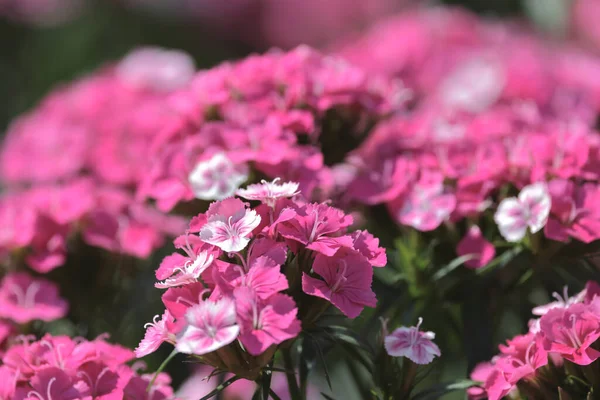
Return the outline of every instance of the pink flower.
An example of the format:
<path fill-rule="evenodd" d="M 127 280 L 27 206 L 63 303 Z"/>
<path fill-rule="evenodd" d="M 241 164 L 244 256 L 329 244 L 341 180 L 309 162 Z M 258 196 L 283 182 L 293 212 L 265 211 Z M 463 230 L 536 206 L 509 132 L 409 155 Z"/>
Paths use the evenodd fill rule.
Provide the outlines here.
<path fill-rule="evenodd" d="M 74 386 L 73 379 L 66 374 L 63 370 L 55 367 L 50 367 L 39 371 L 30 381 L 31 389 L 26 395 L 28 400 L 77 400 L 83 396 Z"/>
<path fill-rule="evenodd" d="M 300 321 L 296 318 L 297 312 L 296 304 L 291 297 L 277 293 L 263 300 L 250 288 L 239 288 L 234 291 L 238 316 L 241 327 L 240 340 L 251 355 L 260 355 L 272 345 L 277 344 L 297 336 L 301 330 Z"/>
<path fill-rule="evenodd" d="M 569 308 L 572 304 L 582 303 L 586 297 L 587 293 L 587 288 L 572 297 L 568 297 L 568 288 L 566 285 L 563 290 L 563 294 L 562 296 L 555 292 L 551 295 L 558 301 L 553 302 L 543 305 L 532 308 L 532 314 L 542 316 L 546 314 L 551 310 L 555 308 L 560 308 L 564 309 Z"/>
<path fill-rule="evenodd" d="M 119 384 L 120 377 L 118 373 L 110 368 L 104 363 L 97 361 L 89 361 L 79 367 L 77 373 L 77 377 L 81 379 L 81 382 L 87 384 L 87 390 L 84 390 L 84 394 L 98 400 L 123 400 L 123 391 Z"/>
<path fill-rule="evenodd" d="M 374 267 L 384 267 L 387 263 L 387 258 L 385 248 L 379 246 L 379 239 L 376 238 L 366 230 L 357 230 L 351 234 L 353 241 L 353 248 L 356 250 L 369 260 L 370 264 Z"/>
<path fill-rule="evenodd" d="M 42 279 L 34 279 L 25 272 L 7 274 L 0 284 L 0 317 L 8 318 L 18 323 L 25 323 L 37 319 L 45 321 L 51 321 L 65 316 L 67 312 L 68 306 L 67 302 L 59 297 L 58 289 L 52 282 Z"/>
<path fill-rule="evenodd" d="M 346 215 L 341 210 L 322 204 L 311 203 L 297 209 L 297 213 L 296 217 L 281 224 L 278 229 L 280 234 L 284 237 L 290 240 L 290 245 L 297 247 L 294 241 L 304 245 L 309 249 L 332 257 L 340 247 L 352 247 L 353 241 L 349 236 L 342 236 L 345 232 L 345 228 L 349 226 L 352 222 L 352 218 Z"/>
<path fill-rule="evenodd" d="M 168 92 L 186 85 L 192 78 L 195 72 L 194 60 L 187 54 L 181 51 L 175 50 L 168 50 L 156 47 L 142 47 L 131 52 L 117 65 L 117 74 L 122 81 L 134 87 L 142 89 L 150 89 Z"/>
<path fill-rule="evenodd" d="M 261 299 L 266 299 L 278 292 L 288 289 L 289 285 L 285 275 L 281 273 L 281 266 L 267 256 L 261 256 L 252 261 L 247 272 L 240 266 L 235 264 L 221 264 L 226 268 L 220 268 L 215 279 L 218 283 L 221 290 L 227 290 L 230 292 L 239 287 L 244 287 L 251 288 L 257 297 Z"/>
<path fill-rule="evenodd" d="M 495 252 L 495 248 L 492 243 L 491 243 L 484 238 L 478 226 L 473 225 L 457 245 L 457 254 L 460 256 L 465 256 L 470 255 L 474 258 L 465 261 L 465 265 L 471 268 L 477 269 L 485 266 L 494 258 Z"/>
<path fill-rule="evenodd" d="M 248 172 L 245 165 L 240 165 L 236 166 L 224 153 L 217 153 L 207 160 L 199 162 L 190 174 L 188 179 L 192 190 L 196 198 L 204 200 L 221 200 L 234 195 L 239 186 L 248 179 Z"/>
<path fill-rule="evenodd" d="M 295 182 L 285 182 L 281 184 L 277 182 L 281 179 L 276 177 L 271 183 L 264 180 L 259 184 L 253 184 L 244 189 L 237 190 L 236 194 L 239 196 L 248 200 L 257 200 L 271 207 L 275 207 L 275 202 L 280 198 L 287 198 L 292 197 L 300 193 L 298 190 L 299 184 Z"/>
<path fill-rule="evenodd" d="M 198 281 L 201 275 L 213 262 L 214 256 L 206 251 L 200 251 L 199 253 L 193 254 L 193 258 L 187 258 L 177 253 L 176 253 L 165 259 L 161 265 L 163 268 L 165 261 L 178 263 L 172 270 L 173 275 L 171 275 L 162 282 L 155 283 L 155 287 L 161 289 L 180 286 Z M 162 277 L 169 272 L 159 269 L 157 275 L 160 271 Z M 180 265 L 179 263 L 183 261 Z"/>
<path fill-rule="evenodd" d="M 438 173 L 427 173 L 413 188 L 403 203 L 397 215 L 398 219 L 402 224 L 411 226 L 421 231 L 430 231 L 435 229 L 446 220 L 447 220 L 456 207 L 456 199 L 454 195 L 446 191 L 443 184 L 443 176 Z"/>
<path fill-rule="evenodd" d="M 303 272 L 302 283 L 302 288 L 305 293 L 328 300 L 350 318 L 355 318 L 360 314 L 365 306 L 376 307 L 376 297 L 371 288 L 373 273 L 372 267 L 366 258 L 359 253 L 350 249 L 341 249 L 332 258 L 321 254 L 317 254 L 313 263 L 313 272 L 324 280 L 314 278 Z"/>
<path fill-rule="evenodd" d="M 600 357 L 600 352 L 590 347 L 600 336 L 600 318 L 599 314 L 600 298 L 596 298 L 590 305 L 582 304 L 574 304 L 567 308 L 553 308 L 540 318 L 540 332 L 544 348 L 547 352 L 557 353 L 567 360 L 580 365 L 588 365 Z"/>
<path fill-rule="evenodd" d="M 518 198 L 507 198 L 501 201 L 495 214 L 494 219 L 497 224 L 501 234 L 508 242 L 517 242 L 524 238 L 528 227 L 533 234 L 539 231 L 546 225 L 551 206 L 551 198 L 549 194 L 547 184 L 540 182 L 524 187 L 519 194 Z"/>
<path fill-rule="evenodd" d="M 489 362 L 483 362 L 476 365 L 470 375 L 470 379 L 481 382 L 485 382 L 493 371 L 496 369 L 493 364 Z M 480 386 L 473 386 L 467 390 L 468 400 L 481 400 L 487 398 L 486 393 L 484 388 Z"/>
<path fill-rule="evenodd" d="M 400 327 L 393 331 L 390 335 L 386 336 L 384 340 L 387 353 L 391 356 L 396 357 L 406 357 L 417 364 L 428 364 L 433 361 L 435 356 L 439 357 L 441 353 L 437 345 L 433 341 L 435 338 L 435 333 L 431 332 L 423 332 L 419 330 L 423 318 L 419 318 L 417 326 L 413 327 Z"/>
<path fill-rule="evenodd" d="M 227 345 L 234 341 L 239 336 L 240 328 L 236 321 L 236 313 L 235 302 L 229 298 L 225 297 L 216 301 L 206 300 L 199 304 L 189 308 L 185 315 L 185 318 L 188 325 L 180 335 L 177 340 L 176 348 L 178 352 L 189 354 L 201 355 L 209 353 Z"/>
<path fill-rule="evenodd" d="M 591 183 L 585 183 L 577 187 L 574 182 L 568 180 L 556 179 L 548 183 L 549 191 L 552 197 L 552 205 L 547 223 L 544 232 L 546 237 L 554 240 L 566 242 L 572 237 L 585 243 L 589 243 L 600 238 L 600 214 L 595 206 L 600 199 L 600 188 L 597 184 Z"/>
<path fill-rule="evenodd" d="M 504 376 L 508 383 L 514 385 L 522 379 L 526 379 L 532 376 L 536 370 L 544 366 L 548 363 L 548 354 L 541 344 L 539 337 L 531 333 L 517 336 L 512 339 L 507 341 L 507 346 L 500 345 L 500 350 L 503 355 L 498 358 L 495 364 L 497 369 L 503 372 Z"/>
<path fill-rule="evenodd" d="M 174 336 L 168 329 L 167 323 L 173 323 L 173 318 L 167 309 L 160 318 L 156 315 L 152 323 L 148 323 L 144 325 L 146 332 L 144 337 L 135 350 L 136 357 L 141 358 L 156 351 L 160 346 L 164 342 L 170 341 L 174 342 L 176 338 Z"/>
<path fill-rule="evenodd" d="M 254 210 L 247 209 L 244 203 L 237 199 L 230 198 L 219 202 L 212 203 L 206 214 L 207 218 L 207 222 L 202 228 L 199 233 L 200 237 L 204 242 L 214 245 L 227 252 L 238 252 L 244 249 L 248 244 L 253 230 L 260 224 L 261 218 Z"/>

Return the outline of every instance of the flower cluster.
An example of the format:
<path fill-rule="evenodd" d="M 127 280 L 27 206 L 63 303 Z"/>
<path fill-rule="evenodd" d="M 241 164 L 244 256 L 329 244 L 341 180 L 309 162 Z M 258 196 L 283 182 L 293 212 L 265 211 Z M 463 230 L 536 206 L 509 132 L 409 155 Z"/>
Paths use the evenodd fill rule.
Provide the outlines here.
<path fill-rule="evenodd" d="M 316 188 L 325 193 L 335 184 L 328 164 L 344 156 L 345 148 L 355 142 L 360 142 L 368 130 L 368 126 L 382 116 L 400 108 L 406 99 L 407 91 L 397 82 L 371 76 L 338 58 L 322 55 L 306 46 L 288 52 L 272 51 L 264 55 L 255 55 L 235 63 L 225 63 L 210 70 L 199 72 L 191 83 L 170 98 L 170 105 L 178 111 L 179 118 L 154 139 L 150 149 L 151 169 L 144 176 L 138 192 L 139 196 L 154 199 L 161 210 L 170 210 L 180 202 L 194 199 L 219 200 L 231 196 L 240 185 L 253 177 L 292 179 L 298 182 L 305 197 L 309 200 Z"/>
<path fill-rule="evenodd" d="M 493 358 L 491 362 L 478 365 L 471 375 L 472 379 L 483 382 L 483 386 L 469 389 L 471 399 L 486 398 L 498 400 L 512 392 L 519 392 L 523 395 L 535 398 L 547 398 L 548 393 L 556 393 L 558 387 L 568 393 L 572 390 L 567 383 L 562 382 L 569 375 L 580 371 L 583 375 L 579 378 L 585 381 L 599 372 L 597 363 L 593 364 L 600 356 L 598 348 L 598 340 L 600 336 L 600 286 L 596 282 L 590 281 L 584 290 L 569 299 L 565 289 L 564 298 L 555 293 L 556 302 L 534 308 L 532 312 L 540 318 L 531 321 L 529 333 L 515 337 L 507 341 L 506 345 L 499 345 L 501 354 Z M 573 364 L 580 366 L 579 370 L 572 368 Z"/>
<path fill-rule="evenodd" d="M 234 372 L 243 377 L 252 378 L 272 356 L 278 345 L 297 336 L 302 330 L 301 322 L 308 327 L 331 303 L 349 318 L 356 318 L 365 306 L 375 307 L 376 299 L 371 287 L 374 268 L 386 265 L 385 250 L 379 247 L 377 239 L 365 231 L 348 232 L 353 218 L 326 204 L 301 202 L 290 198 L 299 194 L 297 183 L 274 181 L 251 185 L 236 192 L 239 196 L 262 204 L 253 207 L 239 199 L 232 197 L 212 203 L 206 212 L 193 218 L 186 233 L 175 240 L 174 245 L 183 251 L 166 257 L 156 272 L 156 287 L 168 289 L 162 297 L 166 310 L 161 318 L 148 325 L 146 334 L 136 351 L 139 358 L 154 351 L 164 342 L 172 343 L 178 352 L 199 356 L 205 362 L 219 369 Z M 241 352 L 247 361 L 238 363 L 236 354 Z M 252 368 L 251 359 L 259 363 Z"/>
<path fill-rule="evenodd" d="M 145 48 L 133 52 L 119 63 L 52 93 L 33 111 L 19 118 L 9 127 L 0 156 L 0 177 L 6 189 L 0 200 L 0 220 L 3 227 L 0 237 L 0 252 L 1 256 L 22 255 L 21 249 L 27 249 L 24 257 L 26 264 L 43 274 L 65 263 L 69 238 L 79 232 L 86 243 L 113 251 L 146 258 L 163 243 L 165 236 L 172 236 L 186 225 L 181 218 L 166 216 L 135 198 L 135 186 L 148 169 L 148 143 L 170 119 L 170 113 L 163 105 L 169 92 L 186 83 L 195 71 L 192 61 L 183 53 L 152 48 Z"/>
<path fill-rule="evenodd" d="M 552 46 L 519 25 L 483 21 L 466 12 L 450 9 L 424 9 L 403 14 L 381 24 L 359 41 L 342 47 L 340 54 L 367 70 L 401 78 L 414 95 L 411 112 L 399 114 L 378 124 L 366 140 L 346 157 L 345 161 L 333 168 L 340 175 L 339 202 L 371 205 L 384 204 L 398 224 L 422 231 L 432 231 L 441 226 L 453 227 L 468 219 L 464 242 L 458 245 L 457 254 L 476 254 L 466 265 L 476 269 L 484 265 L 495 256 L 490 241 L 499 233 L 506 241 L 517 242 L 541 230 L 547 239 L 564 242 L 574 239 L 587 243 L 600 238 L 600 213 L 595 205 L 599 190 L 600 143 L 595 125 L 600 105 L 600 86 L 597 79 L 600 59 L 573 46 L 562 44 Z M 483 225 L 491 213 L 498 227 L 494 231 Z M 398 42 L 397 37 L 411 38 Z"/>
<path fill-rule="evenodd" d="M 100 337 L 92 341 L 87 341 L 83 339 L 75 340 L 65 336 L 52 336 L 48 334 L 37 341 L 29 337 L 21 336 L 6 352 L 0 360 L 0 398 L 18 400 L 73 400 L 77 399 L 152 400 L 172 399 L 173 391 L 170 386 L 170 378 L 165 374 L 159 374 L 153 384 L 148 388 L 153 375 L 139 374 L 135 371 L 140 367 L 129 367 L 126 363 L 134 358 L 133 352 L 118 345 L 110 344 Z"/>

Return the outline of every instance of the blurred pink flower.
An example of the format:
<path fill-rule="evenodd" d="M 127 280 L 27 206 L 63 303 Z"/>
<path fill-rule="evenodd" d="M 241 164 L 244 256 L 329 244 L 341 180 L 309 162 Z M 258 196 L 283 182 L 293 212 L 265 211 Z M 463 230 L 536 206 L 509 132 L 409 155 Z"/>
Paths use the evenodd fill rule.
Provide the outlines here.
<path fill-rule="evenodd" d="M 3 278 L 0 284 L 0 317 L 7 318 L 21 324 L 36 320 L 50 321 L 64 317 L 67 313 L 68 305 L 66 301 L 59 297 L 58 288 L 54 283 L 43 279 L 35 278 L 24 272 L 15 272 L 7 275 Z"/>
<path fill-rule="evenodd" d="M 496 212 L 494 218 L 503 237 L 510 242 L 517 242 L 524 238 L 528 228 L 530 229 L 531 233 L 535 233 L 543 229 L 546 224 L 551 207 L 551 199 L 546 183 L 540 182 L 525 186 L 520 192 L 517 198 L 513 197 L 504 199 L 500 203 Z"/>
<path fill-rule="evenodd" d="M 207 160 L 199 162 L 192 171 L 189 176 L 189 182 L 192 190 L 196 198 L 207 200 L 221 200 L 234 195 L 239 186 L 247 180 L 248 176 L 247 167 L 244 165 L 236 165 L 223 153 L 217 153 Z"/>
<path fill-rule="evenodd" d="M 459 256 L 470 256 L 474 257 L 464 262 L 466 266 L 475 269 L 483 267 L 489 263 L 494 258 L 495 252 L 495 248 L 492 243 L 486 240 L 482 234 L 480 229 L 477 225 L 473 225 L 467 232 L 467 233 L 458 244 L 456 251 Z"/>

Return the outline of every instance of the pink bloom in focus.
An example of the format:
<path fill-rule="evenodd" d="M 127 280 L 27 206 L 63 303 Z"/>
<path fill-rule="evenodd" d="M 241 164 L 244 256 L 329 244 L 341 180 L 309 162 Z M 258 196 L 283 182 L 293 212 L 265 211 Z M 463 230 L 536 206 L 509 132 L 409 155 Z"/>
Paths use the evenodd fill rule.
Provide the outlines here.
<path fill-rule="evenodd" d="M 539 231 L 546 225 L 551 206 L 551 199 L 546 183 L 539 182 L 524 187 L 519 194 L 517 198 L 507 198 L 502 200 L 494 216 L 494 220 L 498 225 L 500 232 L 505 239 L 510 242 L 517 242 L 524 238 L 528 227 L 533 234 Z"/>
<path fill-rule="evenodd" d="M 248 173 L 246 165 L 236 165 L 223 153 L 217 153 L 207 160 L 199 162 L 190 174 L 188 179 L 191 188 L 196 198 L 204 200 L 221 200 L 234 195 L 239 186 L 248 179 Z"/>
<path fill-rule="evenodd" d="M 193 259 L 189 259 L 181 256 L 185 261 L 180 265 L 173 267 L 173 275 L 172 275 L 162 282 L 155 283 L 155 287 L 161 289 L 180 286 L 198 281 L 201 275 L 213 262 L 214 256 L 206 251 L 202 251 L 197 254 L 195 254 Z M 179 257 L 172 255 L 169 260 L 179 259 Z"/>
<path fill-rule="evenodd" d="M 28 273 L 21 272 L 19 273 L 12 273 L 5 276 L 0 285 L 0 317 L 8 318 L 18 323 L 25 323 L 37 319 L 45 321 L 50 321 L 64 317 L 67 313 L 68 305 L 66 301 L 59 297 L 58 288 L 52 282 L 42 279 L 34 279 Z"/>
<path fill-rule="evenodd" d="M 385 337 L 384 341 L 386 350 L 389 355 L 395 357 L 406 357 L 417 364 L 429 364 L 436 356 L 440 357 L 441 353 L 438 347 L 433 341 L 435 338 L 435 333 L 431 332 L 423 332 L 419 330 L 423 318 L 419 318 L 417 326 L 413 327 L 401 327 L 396 329 L 389 335 Z"/>
<path fill-rule="evenodd" d="M 264 300 L 260 299 L 251 288 L 237 288 L 234 293 L 238 316 L 241 326 L 240 340 L 251 355 L 259 355 L 268 349 L 271 345 L 278 344 L 286 340 L 297 336 L 301 330 L 300 321 L 296 318 L 297 312 L 296 304 L 290 296 L 276 293 Z"/>
<path fill-rule="evenodd" d="M 252 289 L 256 296 L 262 299 L 266 299 L 274 294 L 289 288 L 287 278 L 281 272 L 281 266 L 267 256 L 262 256 L 255 259 L 250 266 L 246 273 L 241 266 L 234 264 L 227 264 L 225 270 L 220 270 L 217 274 L 223 275 L 218 277 L 220 289 L 224 290 L 228 289 L 232 291 L 238 287 L 247 287 Z"/>
<path fill-rule="evenodd" d="M 305 293 L 328 300 L 350 318 L 355 318 L 360 314 L 365 306 L 375 307 L 377 302 L 375 294 L 371 289 L 373 271 L 369 262 L 359 253 L 350 249 L 341 249 L 332 258 L 321 254 L 317 254 L 313 264 L 313 272 L 324 279 L 323 280 L 312 277 L 304 273 L 302 279 L 302 288 Z"/>
<path fill-rule="evenodd" d="M 352 222 L 352 217 L 347 215 L 342 211 L 324 204 L 311 203 L 297 209 L 297 213 L 296 217 L 283 223 L 279 227 L 279 233 L 284 237 L 290 240 L 290 245 L 293 246 L 295 242 L 305 245 L 307 248 L 328 256 L 332 256 L 342 247 L 352 247 L 353 242 L 350 236 L 340 236 L 345 233 L 345 228 L 349 226 Z"/>
<path fill-rule="evenodd" d="M 588 365 L 600 357 L 600 352 L 590 347 L 600 336 L 600 317 L 598 313 L 600 302 L 600 298 L 596 298 L 590 305 L 582 304 L 575 304 L 566 309 L 560 308 L 552 309 L 540 318 L 540 334 L 542 338 L 544 349 L 552 353 L 557 353 L 567 360 L 579 365 Z"/>
<path fill-rule="evenodd" d="M 507 346 L 500 345 L 500 350 L 503 355 L 498 358 L 495 365 L 497 369 L 503 372 L 505 378 L 510 384 L 515 385 L 522 379 L 530 378 L 536 370 L 544 366 L 548 363 L 548 356 L 547 352 L 542 346 L 538 337 L 532 333 L 517 336 L 512 339 L 507 341 Z"/>
<path fill-rule="evenodd" d="M 193 59 L 187 54 L 181 51 L 175 50 L 168 50 L 156 47 L 142 47 L 131 52 L 117 65 L 117 74 L 122 81 L 136 88 L 144 89 L 148 88 L 158 91 L 168 92 L 179 88 L 191 81 L 195 71 L 195 67 Z"/>
<path fill-rule="evenodd" d="M 420 231 L 430 231 L 435 229 L 446 220 L 447 220 L 456 207 L 456 198 L 454 194 L 447 193 L 443 184 L 443 176 L 438 173 L 427 173 L 414 187 L 404 202 L 397 215 L 400 222 L 405 225 L 411 226 Z"/>
<path fill-rule="evenodd" d="M 379 239 L 375 237 L 366 230 L 357 230 L 351 234 L 353 241 L 353 245 L 352 247 L 368 259 L 370 263 L 373 267 L 384 267 L 387 263 L 387 258 L 385 248 L 379 246 Z"/>
<path fill-rule="evenodd" d="M 234 341 L 238 336 L 240 329 L 236 322 L 236 310 L 234 301 L 226 297 L 216 301 L 206 300 L 200 304 L 189 308 L 185 315 L 188 325 L 180 335 L 177 340 L 176 348 L 178 352 L 189 354 L 201 355 L 209 353 L 227 345 Z"/>
<path fill-rule="evenodd" d="M 199 233 L 200 237 L 204 242 L 214 245 L 227 252 L 238 252 L 244 249 L 250 241 L 250 236 L 255 228 L 260 224 L 261 218 L 255 211 L 247 209 L 245 204 L 237 199 L 230 198 L 219 202 L 212 203 L 207 212 L 206 211 L 207 222 L 201 229 Z"/>
<path fill-rule="evenodd" d="M 491 243 L 484 238 L 479 227 L 474 224 L 457 245 L 457 255 L 462 256 L 470 255 L 474 258 L 465 261 L 465 265 L 471 268 L 476 269 L 483 267 L 489 263 L 494 258 L 495 252 L 495 248 L 492 243 Z"/>
<path fill-rule="evenodd" d="M 551 295 L 558 301 L 553 302 L 543 305 L 532 308 L 532 314 L 542 316 L 546 314 L 551 310 L 556 308 L 560 308 L 564 309 L 569 308 L 572 304 L 582 303 L 586 297 L 587 292 L 587 288 L 575 295 L 571 297 L 568 296 L 568 288 L 566 285 L 563 290 L 563 294 L 562 296 L 555 292 Z"/>
<path fill-rule="evenodd" d="M 280 198 L 287 198 L 292 197 L 300 193 L 298 190 L 299 184 L 295 182 L 285 182 L 280 184 L 277 182 L 281 179 L 276 177 L 271 183 L 264 180 L 259 184 L 253 184 L 244 189 L 238 189 L 236 193 L 239 196 L 248 200 L 257 200 L 271 207 L 275 207 L 275 202 Z"/>
<path fill-rule="evenodd" d="M 173 319 L 168 310 L 165 310 L 160 320 L 158 320 L 159 316 L 155 316 L 153 322 L 144 325 L 146 332 L 144 337 L 135 350 L 136 357 L 140 358 L 152 353 L 158 349 L 163 342 L 171 341 L 175 341 L 175 337 L 171 333 L 167 327 L 167 323 L 172 323 Z"/>

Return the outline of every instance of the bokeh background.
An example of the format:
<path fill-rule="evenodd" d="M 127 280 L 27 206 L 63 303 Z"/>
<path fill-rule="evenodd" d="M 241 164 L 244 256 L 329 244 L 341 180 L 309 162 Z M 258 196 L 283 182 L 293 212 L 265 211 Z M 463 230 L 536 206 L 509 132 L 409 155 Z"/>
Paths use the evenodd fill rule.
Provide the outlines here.
<path fill-rule="evenodd" d="M 327 49 L 377 22 L 417 3 L 445 4 L 466 8 L 490 18 L 515 18 L 528 20 L 545 35 L 561 38 L 578 38 L 592 47 L 600 38 L 583 25 L 574 23 L 574 0 L 447 0 L 443 2 L 430 2 L 410 0 L 101 0 L 0 0 L 0 132 L 4 131 L 12 119 L 31 108 L 53 88 L 93 71 L 105 63 L 120 59 L 133 48 L 145 45 L 182 49 L 191 55 L 199 68 L 208 68 L 226 60 L 241 58 L 253 52 L 261 52 L 273 47 L 288 49 L 303 43 L 322 49 Z M 123 285 L 123 292 L 97 294 L 108 297 L 103 307 L 96 308 L 96 326 L 76 327 L 77 333 L 95 334 L 111 330 L 114 340 L 134 348 L 142 335 L 141 325 L 161 309 L 160 300 L 152 286 L 154 281 L 153 270 L 165 253 L 157 253 L 152 260 L 136 261 L 126 258 L 111 260 L 116 263 L 142 263 L 139 269 L 146 272 Z M 84 282 L 88 272 L 80 267 L 62 269 L 57 273 L 69 275 L 73 282 Z M 177 384 L 188 373 L 182 369 L 169 371 Z M 154 369 L 166 353 L 161 351 L 148 361 Z M 456 377 L 463 377 L 467 365 L 456 365 Z M 87 268 L 94 268 L 94 260 L 81 260 Z M 74 328 L 56 326 L 57 332 Z M 500 333 L 508 337 L 518 332 L 510 331 Z M 95 287 L 97 282 L 87 282 L 90 288 Z M 125 276 L 111 279 L 129 279 Z"/>

